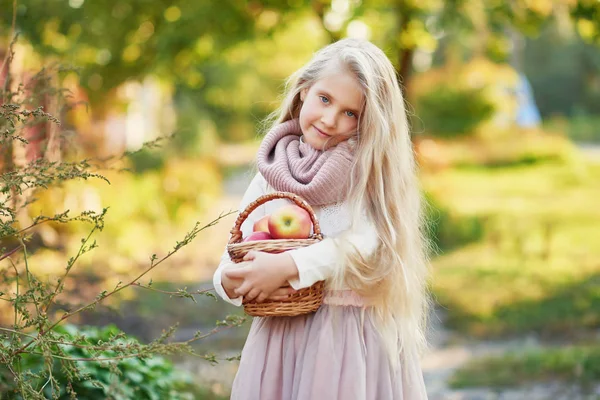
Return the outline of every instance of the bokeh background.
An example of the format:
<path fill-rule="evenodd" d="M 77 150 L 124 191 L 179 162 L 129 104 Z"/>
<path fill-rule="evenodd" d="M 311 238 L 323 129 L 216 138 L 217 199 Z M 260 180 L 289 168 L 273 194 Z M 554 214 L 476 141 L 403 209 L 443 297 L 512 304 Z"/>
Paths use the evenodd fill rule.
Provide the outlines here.
<path fill-rule="evenodd" d="M 54 83 L 69 90 L 70 100 L 81 105 L 59 115 L 66 138 L 61 148 L 65 158 L 118 159 L 104 174 L 111 183 L 100 180 L 70 182 L 41 191 L 22 217 L 109 208 L 104 229 L 94 235 L 98 248 L 80 258 L 64 295 L 82 302 L 147 268 L 151 254 L 166 254 L 199 221 L 210 222 L 222 213 L 236 209 L 251 175 L 250 170 L 260 138 L 260 121 L 277 106 L 285 79 L 322 46 L 345 36 L 368 38 L 383 49 L 399 72 L 412 123 L 412 138 L 421 168 L 420 179 L 427 195 L 431 237 L 438 247 L 432 257 L 431 286 L 437 305 L 432 316 L 431 348 L 422 360 L 430 399 L 553 399 L 600 398 L 600 69 L 600 2 L 593 0 L 419 0 L 275 0 L 255 1 L 127 0 L 0 0 L 0 59 L 5 59 L 14 30 L 19 34 L 13 61 L 0 77 L 25 80 L 45 66 L 76 67 L 56 75 Z M 197 302 L 131 287 L 110 300 L 111 308 L 99 308 L 76 319 L 79 325 L 110 325 L 148 342 L 177 322 L 176 338 L 185 339 L 237 310 L 207 297 Z M 164 291 L 208 288 L 234 220 L 233 214 L 199 234 L 192 242 L 145 278 Z M 84 224 L 42 224 L 34 230 L 29 261 L 36 274 L 49 277 L 60 274 L 88 231 Z M 176 355 L 170 357 L 177 368 L 189 372 L 199 387 L 196 398 L 226 398 L 237 362 L 222 361 L 216 366 L 198 358 Z M 249 324 L 197 341 L 198 352 L 214 352 L 219 360 L 239 353 Z M 31 130 L 27 156 L 30 161 L 43 149 L 46 129 Z M 165 137 L 158 147 L 147 148 L 144 144 Z M 9 313 L 2 312 L 0 324 L 9 325 Z M 43 106 L 52 113 L 56 105 L 49 100 Z"/>

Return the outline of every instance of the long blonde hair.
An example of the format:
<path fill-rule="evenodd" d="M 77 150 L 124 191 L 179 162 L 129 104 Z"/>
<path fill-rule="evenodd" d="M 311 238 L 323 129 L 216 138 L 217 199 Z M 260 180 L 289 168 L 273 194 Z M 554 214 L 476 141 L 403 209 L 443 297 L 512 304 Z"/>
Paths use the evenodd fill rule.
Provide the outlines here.
<path fill-rule="evenodd" d="M 425 331 L 430 300 L 427 288 L 428 266 L 428 244 L 422 210 L 423 200 L 416 176 L 416 168 L 405 105 L 395 70 L 383 51 L 368 41 L 353 39 L 344 39 L 320 49 L 307 64 L 287 80 L 285 96 L 279 109 L 270 116 L 270 127 L 294 118 L 298 118 L 302 104 L 300 94 L 302 90 L 310 88 L 332 65 L 345 68 L 356 76 L 363 89 L 365 104 L 359 118 L 357 135 L 350 139 L 355 155 L 350 188 L 347 199 L 354 223 L 366 215 L 373 224 L 379 236 L 379 248 L 367 260 L 342 236 L 335 239 L 342 255 L 343 268 L 338 268 L 329 282 L 331 288 L 346 286 L 368 299 L 373 306 L 369 308 L 392 359 L 406 346 L 422 351 L 426 344 Z"/>

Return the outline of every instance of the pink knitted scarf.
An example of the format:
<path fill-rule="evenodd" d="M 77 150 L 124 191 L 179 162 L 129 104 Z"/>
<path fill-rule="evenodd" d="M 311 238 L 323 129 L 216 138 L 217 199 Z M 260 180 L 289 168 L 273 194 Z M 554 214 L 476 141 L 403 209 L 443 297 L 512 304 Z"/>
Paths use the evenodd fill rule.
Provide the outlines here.
<path fill-rule="evenodd" d="M 345 199 L 348 188 L 353 155 L 347 140 L 325 151 L 315 149 L 300 140 L 302 134 L 298 119 L 293 119 L 280 124 L 266 134 L 259 148 L 257 158 L 258 169 L 267 181 L 275 190 L 291 192 L 303 197 L 308 203 L 314 206 L 336 203 Z"/>

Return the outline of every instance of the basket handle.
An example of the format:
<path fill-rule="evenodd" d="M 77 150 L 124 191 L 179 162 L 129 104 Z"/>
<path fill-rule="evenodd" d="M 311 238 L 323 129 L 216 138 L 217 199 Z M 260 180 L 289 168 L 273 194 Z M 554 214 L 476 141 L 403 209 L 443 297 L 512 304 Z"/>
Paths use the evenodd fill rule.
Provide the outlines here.
<path fill-rule="evenodd" d="M 241 243 L 242 237 L 241 226 L 251 212 L 261 205 L 269 201 L 276 199 L 286 198 L 294 202 L 294 203 L 308 212 L 313 226 L 313 236 L 319 239 L 322 239 L 322 235 L 320 227 L 312 208 L 306 201 L 299 196 L 295 194 L 287 192 L 275 192 L 261 196 L 247 206 L 245 210 L 239 214 L 232 230 L 231 231 L 231 237 L 228 244 Z"/>

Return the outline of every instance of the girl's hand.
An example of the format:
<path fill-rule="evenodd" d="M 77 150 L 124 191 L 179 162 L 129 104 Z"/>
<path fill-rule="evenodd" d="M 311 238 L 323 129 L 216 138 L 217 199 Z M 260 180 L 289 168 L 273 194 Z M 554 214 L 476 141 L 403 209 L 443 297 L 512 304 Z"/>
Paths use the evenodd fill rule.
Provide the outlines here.
<path fill-rule="evenodd" d="M 234 299 L 240 296 L 235 293 L 235 289 L 236 289 L 241 285 L 243 281 L 240 279 L 233 279 L 228 277 L 226 273 L 222 273 L 221 278 L 221 284 L 229 299 Z"/>
<path fill-rule="evenodd" d="M 238 288 L 234 290 L 235 294 L 244 296 L 245 300 L 250 301 L 256 299 L 257 302 L 261 302 L 272 296 L 281 299 L 290 294 L 288 280 L 298 276 L 298 272 L 292 257 L 285 253 L 275 254 L 254 251 L 250 251 L 243 259 L 251 262 L 246 266 L 225 271 L 223 272 L 230 279 L 243 279 L 242 283 Z"/>
<path fill-rule="evenodd" d="M 290 295 L 296 292 L 297 291 L 288 285 L 279 288 L 268 297 L 269 300 L 280 301 L 282 301 L 288 299 Z"/>

